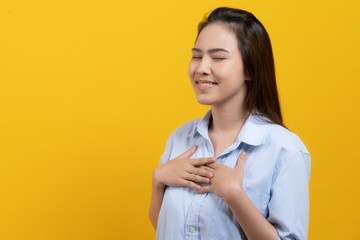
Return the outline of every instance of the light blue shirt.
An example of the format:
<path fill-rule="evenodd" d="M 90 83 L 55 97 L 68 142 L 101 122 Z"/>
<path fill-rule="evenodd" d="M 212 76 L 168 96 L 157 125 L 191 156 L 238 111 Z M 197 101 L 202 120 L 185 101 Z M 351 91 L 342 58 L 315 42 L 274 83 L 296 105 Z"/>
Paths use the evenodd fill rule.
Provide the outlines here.
<path fill-rule="evenodd" d="M 251 114 L 245 123 L 235 142 L 216 158 L 217 162 L 232 168 L 236 166 L 238 157 L 242 150 L 247 152 L 244 171 L 243 187 L 250 199 L 265 218 L 277 229 L 280 239 L 307 239 L 309 216 L 309 197 L 308 188 L 310 173 L 310 155 L 302 142 L 296 135 L 279 125 L 268 123 Z M 166 187 L 158 220 L 157 235 L 157 240 L 205 240 L 209 239 L 226 240 L 246 239 L 245 235 L 225 201 L 214 193 L 195 194 L 191 188 L 185 187 Z M 175 158 L 196 144 L 198 148 L 191 158 L 214 157 L 213 147 L 208 135 L 208 126 L 211 115 L 211 109 L 203 118 L 191 121 L 183 125 L 173 132 L 168 140 L 164 154 L 160 157 L 160 164 Z"/>

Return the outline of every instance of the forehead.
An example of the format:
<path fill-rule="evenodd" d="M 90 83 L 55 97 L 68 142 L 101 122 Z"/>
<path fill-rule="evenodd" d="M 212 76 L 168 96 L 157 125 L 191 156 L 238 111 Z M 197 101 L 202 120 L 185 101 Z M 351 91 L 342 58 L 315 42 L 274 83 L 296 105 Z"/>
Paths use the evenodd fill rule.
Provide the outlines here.
<path fill-rule="evenodd" d="M 230 50 L 237 50 L 238 46 L 237 39 L 233 31 L 227 26 L 223 23 L 212 23 L 204 28 L 200 33 L 195 43 L 194 47 L 199 48 L 203 50 L 205 50 L 213 48 L 224 48 Z"/>

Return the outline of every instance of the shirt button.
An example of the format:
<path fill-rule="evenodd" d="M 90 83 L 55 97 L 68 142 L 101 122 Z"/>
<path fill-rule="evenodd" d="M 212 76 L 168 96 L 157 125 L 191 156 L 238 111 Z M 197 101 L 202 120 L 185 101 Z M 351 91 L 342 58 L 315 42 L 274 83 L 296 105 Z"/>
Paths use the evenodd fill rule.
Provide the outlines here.
<path fill-rule="evenodd" d="M 191 228 L 190 226 L 190 232 L 193 233 L 197 231 L 196 227 L 192 226 Z"/>

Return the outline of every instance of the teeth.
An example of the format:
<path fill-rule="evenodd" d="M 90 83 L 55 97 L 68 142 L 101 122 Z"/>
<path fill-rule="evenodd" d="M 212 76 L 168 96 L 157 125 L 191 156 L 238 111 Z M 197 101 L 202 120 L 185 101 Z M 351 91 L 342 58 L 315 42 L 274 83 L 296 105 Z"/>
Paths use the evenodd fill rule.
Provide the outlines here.
<path fill-rule="evenodd" d="M 212 83 L 197 83 L 200 85 L 215 85 Z"/>

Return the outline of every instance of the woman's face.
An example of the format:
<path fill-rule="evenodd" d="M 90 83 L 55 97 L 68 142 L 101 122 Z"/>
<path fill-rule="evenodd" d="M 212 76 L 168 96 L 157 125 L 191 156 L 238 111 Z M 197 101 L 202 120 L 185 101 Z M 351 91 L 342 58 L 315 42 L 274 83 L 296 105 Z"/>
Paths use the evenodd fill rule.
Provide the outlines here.
<path fill-rule="evenodd" d="M 236 35 L 223 23 L 212 23 L 204 28 L 200 33 L 192 51 L 192 58 L 190 62 L 188 71 L 191 82 L 198 101 L 200 104 L 216 106 L 231 105 L 235 106 L 238 105 L 242 106 L 246 93 L 246 89 L 244 72 L 242 58 L 239 50 Z"/>

